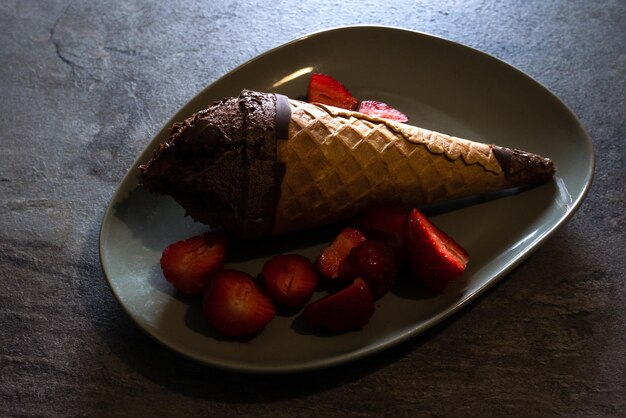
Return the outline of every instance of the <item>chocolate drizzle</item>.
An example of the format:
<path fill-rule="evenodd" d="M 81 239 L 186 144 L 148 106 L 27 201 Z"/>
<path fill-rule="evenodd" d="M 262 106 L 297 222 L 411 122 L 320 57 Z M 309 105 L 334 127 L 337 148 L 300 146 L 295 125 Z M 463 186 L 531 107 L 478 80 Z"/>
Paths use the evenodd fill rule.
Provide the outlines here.
<path fill-rule="evenodd" d="M 279 101 L 275 95 L 244 90 L 237 98 L 229 98 L 216 102 L 209 108 L 199 112 L 184 121 L 173 125 L 168 140 L 159 146 L 150 162 L 140 167 L 140 182 L 152 192 L 171 195 L 194 220 L 214 226 L 219 226 L 244 238 L 270 234 L 273 228 L 275 210 L 280 192 L 280 187 L 285 167 L 277 161 L 276 147 L 277 127 L 280 123 L 277 111 Z"/>

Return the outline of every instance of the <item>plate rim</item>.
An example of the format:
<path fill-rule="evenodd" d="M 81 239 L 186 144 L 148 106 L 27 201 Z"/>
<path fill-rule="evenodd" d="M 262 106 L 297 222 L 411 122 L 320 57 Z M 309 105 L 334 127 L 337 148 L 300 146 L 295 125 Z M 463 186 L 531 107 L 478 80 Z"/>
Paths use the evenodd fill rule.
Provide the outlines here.
<path fill-rule="evenodd" d="M 543 243 L 557 232 L 577 211 L 587 196 L 592 185 L 595 173 L 596 158 L 593 142 L 580 120 L 566 104 L 555 94 L 531 76 L 499 58 L 470 46 L 432 34 L 396 26 L 378 25 L 347 25 L 324 29 L 300 36 L 259 54 L 226 72 L 188 99 L 154 135 L 147 143 L 118 184 L 102 216 L 98 239 L 100 267 L 108 287 L 118 303 L 135 324 L 144 332 L 175 353 L 205 365 L 233 371 L 249 373 L 280 374 L 316 370 L 342 364 L 375 354 L 402 343 L 441 323 L 475 300 L 506 276 L 522 261 L 531 256 Z M 280 50 L 316 37 L 338 32 L 352 30 L 381 30 L 403 35 L 429 38 L 456 48 L 466 49 L 485 58 L 497 61 L 551 96 L 575 123 L 585 139 L 585 154 L 589 159 L 589 164 L 584 177 L 584 185 L 562 216 L 544 232 L 533 239 L 522 252 L 511 258 L 507 259 L 498 272 L 479 288 L 465 294 L 451 305 L 397 337 L 374 343 L 349 352 L 307 361 L 295 362 L 284 365 L 274 365 L 267 363 L 254 363 L 218 358 L 209 354 L 202 356 L 197 355 L 153 332 L 141 323 L 141 319 L 131 312 L 114 289 L 105 261 L 107 229 L 116 203 L 132 189 L 132 177 L 136 177 L 134 169 L 145 159 L 145 155 L 150 153 L 150 144 L 166 129 L 179 118 L 179 114 L 190 105 L 193 100 L 203 95 L 216 84 L 221 83 L 229 77 L 255 62 Z"/>

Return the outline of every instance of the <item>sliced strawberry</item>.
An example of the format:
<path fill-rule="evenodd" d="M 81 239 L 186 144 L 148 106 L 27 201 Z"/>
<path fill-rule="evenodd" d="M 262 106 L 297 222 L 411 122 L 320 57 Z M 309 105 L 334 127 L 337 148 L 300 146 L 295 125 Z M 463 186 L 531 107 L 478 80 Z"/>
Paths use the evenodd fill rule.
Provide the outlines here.
<path fill-rule="evenodd" d="M 317 286 L 318 282 L 318 277 L 309 259 L 303 256 L 294 254 L 283 254 L 274 257 L 263 265 L 262 273 L 265 283 L 267 293 L 274 301 L 291 308 L 301 308 L 309 301 Z"/>
<path fill-rule="evenodd" d="M 226 254 L 227 242 L 226 238 L 222 233 L 214 232 L 210 232 L 171 244 L 163 251 L 160 261 L 161 268 L 166 279 L 178 290 L 182 293 L 196 295 L 202 294 L 206 287 L 209 275 L 223 267 Z"/>
<path fill-rule="evenodd" d="M 396 278 L 398 269 L 396 255 L 390 246 L 382 242 L 376 241 L 368 240 L 359 244 L 351 250 L 348 258 L 354 272 L 365 281 L 371 291 L 372 297 L 376 300 L 380 299 L 392 286 Z"/>
<path fill-rule="evenodd" d="M 275 307 L 270 298 L 258 288 L 252 276 L 240 271 L 227 269 L 216 273 L 211 280 L 203 298 L 203 311 L 210 325 L 216 329 L 222 335 L 230 337 L 237 337 L 251 335 L 258 333 L 275 317 Z"/>
<path fill-rule="evenodd" d="M 398 258 L 400 264 L 406 259 L 406 252 L 405 233 L 408 211 L 399 204 L 387 203 L 371 206 L 360 214 L 356 220 L 356 227 L 360 230 L 370 239 L 385 242 L 393 248 Z"/>
<path fill-rule="evenodd" d="M 357 111 L 374 117 L 384 118 L 404 123 L 408 122 L 408 118 L 405 114 L 394 108 L 384 103 L 370 100 L 366 100 L 361 102 Z"/>
<path fill-rule="evenodd" d="M 337 332 L 364 326 L 368 323 L 375 310 L 374 302 L 368 286 L 361 278 L 356 278 L 352 284 L 335 293 L 313 302 L 305 307 L 304 312 L 304 319 L 308 326 L 315 329 Z"/>
<path fill-rule="evenodd" d="M 358 229 L 350 227 L 345 227 L 329 246 L 325 248 L 315 263 L 316 270 L 325 278 L 329 280 L 344 280 L 351 279 L 356 277 L 352 271 L 348 259 L 348 255 L 353 248 L 360 243 L 367 239 Z"/>
<path fill-rule="evenodd" d="M 421 281 L 431 290 L 439 292 L 446 288 L 450 282 L 462 274 L 469 261 L 469 255 L 463 248 L 444 232 L 439 229 L 419 210 L 413 209 L 409 215 L 407 225 L 407 247 L 410 266 L 417 277 Z"/>
<path fill-rule="evenodd" d="M 307 101 L 311 103 L 320 103 L 329 105 L 350 110 L 355 110 L 357 106 L 358 101 L 348 90 L 345 86 L 335 79 L 327 75 L 319 73 L 315 73 L 311 76 L 307 92 Z"/>

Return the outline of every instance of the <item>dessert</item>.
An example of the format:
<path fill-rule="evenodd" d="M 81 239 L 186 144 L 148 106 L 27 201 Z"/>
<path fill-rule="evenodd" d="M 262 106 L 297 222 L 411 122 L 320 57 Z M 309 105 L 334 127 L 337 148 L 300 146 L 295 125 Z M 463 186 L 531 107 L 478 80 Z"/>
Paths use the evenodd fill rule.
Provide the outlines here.
<path fill-rule="evenodd" d="M 269 297 L 274 301 L 289 308 L 301 308 L 310 300 L 318 285 L 318 276 L 309 259 L 301 255 L 295 254 L 281 254 L 274 257 L 265 263 L 262 270 L 262 276 L 266 291 Z"/>
<path fill-rule="evenodd" d="M 330 105 L 350 110 L 356 110 L 357 106 L 359 102 L 342 83 L 332 77 L 325 74 L 315 73 L 311 76 L 307 91 L 307 102 L 312 103 L 312 102 Z"/>
<path fill-rule="evenodd" d="M 378 300 L 388 292 L 394 283 L 398 272 L 397 258 L 392 248 L 387 244 L 383 242 L 375 240 L 366 240 L 352 249 L 348 257 L 348 261 L 352 268 L 354 276 L 362 278 L 368 286 L 374 300 Z"/>
<path fill-rule="evenodd" d="M 264 263 L 259 280 L 244 271 L 224 268 L 228 244 L 222 232 L 209 232 L 167 245 L 160 260 L 164 276 L 178 291 L 191 295 L 202 295 L 202 310 L 209 325 L 219 334 L 228 337 L 250 337 L 260 332 L 274 319 L 279 306 L 302 311 L 304 322 L 314 330 L 338 332 L 365 326 L 376 310 L 375 303 L 389 291 L 400 276 L 399 272 L 406 263 L 413 272 L 413 278 L 402 275 L 402 279 L 417 280 L 433 291 L 440 292 L 463 273 L 469 261 L 469 255 L 458 243 L 437 227 L 418 210 L 414 209 L 409 213 L 396 205 L 377 205 L 367 209 L 355 221 L 365 228 L 364 233 L 353 227 L 345 227 L 321 253 L 314 266 L 308 258 L 298 254 L 278 254 Z M 327 286 L 330 293 L 309 303 L 315 292 Z"/>
<path fill-rule="evenodd" d="M 433 291 L 440 292 L 448 286 L 450 282 L 460 276 L 465 270 L 469 261 L 469 255 L 466 250 L 442 230 L 438 228 L 421 212 L 417 209 L 413 209 L 408 216 L 406 231 L 406 241 L 409 265 L 419 280 L 427 287 Z"/>
<path fill-rule="evenodd" d="M 316 269 L 322 277 L 330 281 L 343 280 L 354 278 L 352 270 L 348 260 L 349 255 L 352 249 L 362 242 L 366 241 L 366 237 L 357 229 L 348 226 L 342 229 L 338 236 L 333 240 L 329 246 L 325 248 L 316 260 L 314 264 Z"/>
<path fill-rule="evenodd" d="M 399 204 L 391 204 L 387 203 L 374 205 L 366 209 L 358 215 L 355 221 L 355 225 L 357 229 L 363 232 L 368 239 L 380 241 L 390 246 L 393 250 L 399 263 L 405 262 L 406 258 L 405 231 L 405 226 L 408 215 L 408 211 Z"/>
<path fill-rule="evenodd" d="M 310 328 L 318 330 L 336 332 L 345 331 L 365 326 L 369 321 L 375 311 L 374 301 L 367 285 L 362 279 L 357 278 L 348 286 L 334 293 L 328 295 L 309 304 L 304 308 L 303 315 L 305 322 Z"/>
<path fill-rule="evenodd" d="M 168 140 L 157 148 L 150 162 L 140 166 L 140 182 L 151 191 L 171 195 L 194 220 L 220 227 L 243 238 L 272 235 L 313 227 L 349 218 L 373 204 L 392 200 L 401 202 L 407 209 L 430 203 L 545 182 L 554 175 L 554 166 L 551 160 L 523 151 L 461 139 L 405 124 L 327 105 L 292 100 L 282 95 L 244 90 L 238 97 L 226 98 L 174 125 Z"/>
<path fill-rule="evenodd" d="M 388 119 L 404 123 L 408 123 L 408 118 L 405 114 L 394 108 L 384 103 L 376 101 L 369 100 L 365 100 L 360 103 L 358 108 L 358 112 L 366 114 L 370 116 Z"/>
<path fill-rule="evenodd" d="M 164 276 L 179 292 L 190 295 L 199 295 L 203 293 L 207 286 L 209 276 L 215 272 L 222 269 L 225 262 L 227 242 L 226 237 L 221 232 L 207 232 L 169 245 L 163 252 L 160 261 L 160 265 Z"/>
<path fill-rule="evenodd" d="M 234 337 L 252 336 L 263 330 L 267 324 L 273 320 L 276 314 L 276 308 L 268 296 L 259 289 L 253 277 L 244 272 L 230 269 L 226 269 L 217 272 L 212 276 L 207 289 L 203 296 L 203 312 L 209 324 L 223 336 Z"/>

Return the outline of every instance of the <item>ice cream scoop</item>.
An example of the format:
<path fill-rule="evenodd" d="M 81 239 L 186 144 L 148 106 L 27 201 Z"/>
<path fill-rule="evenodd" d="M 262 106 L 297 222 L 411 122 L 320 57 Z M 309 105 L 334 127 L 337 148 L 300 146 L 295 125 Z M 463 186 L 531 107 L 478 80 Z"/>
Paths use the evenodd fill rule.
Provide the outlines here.
<path fill-rule="evenodd" d="M 225 229 L 243 238 L 271 235 L 313 227 L 345 219 L 373 204 L 388 201 L 399 201 L 408 207 L 418 207 L 427 204 L 545 182 L 554 175 L 555 169 L 552 160 L 528 152 L 466 140 L 409 125 L 330 106 L 293 100 L 281 95 L 244 90 L 238 97 L 226 98 L 172 126 L 170 137 L 156 149 L 151 160 L 140 167 L 140 182 L 152 192 L 171 195 L 194 220 Z"/>

